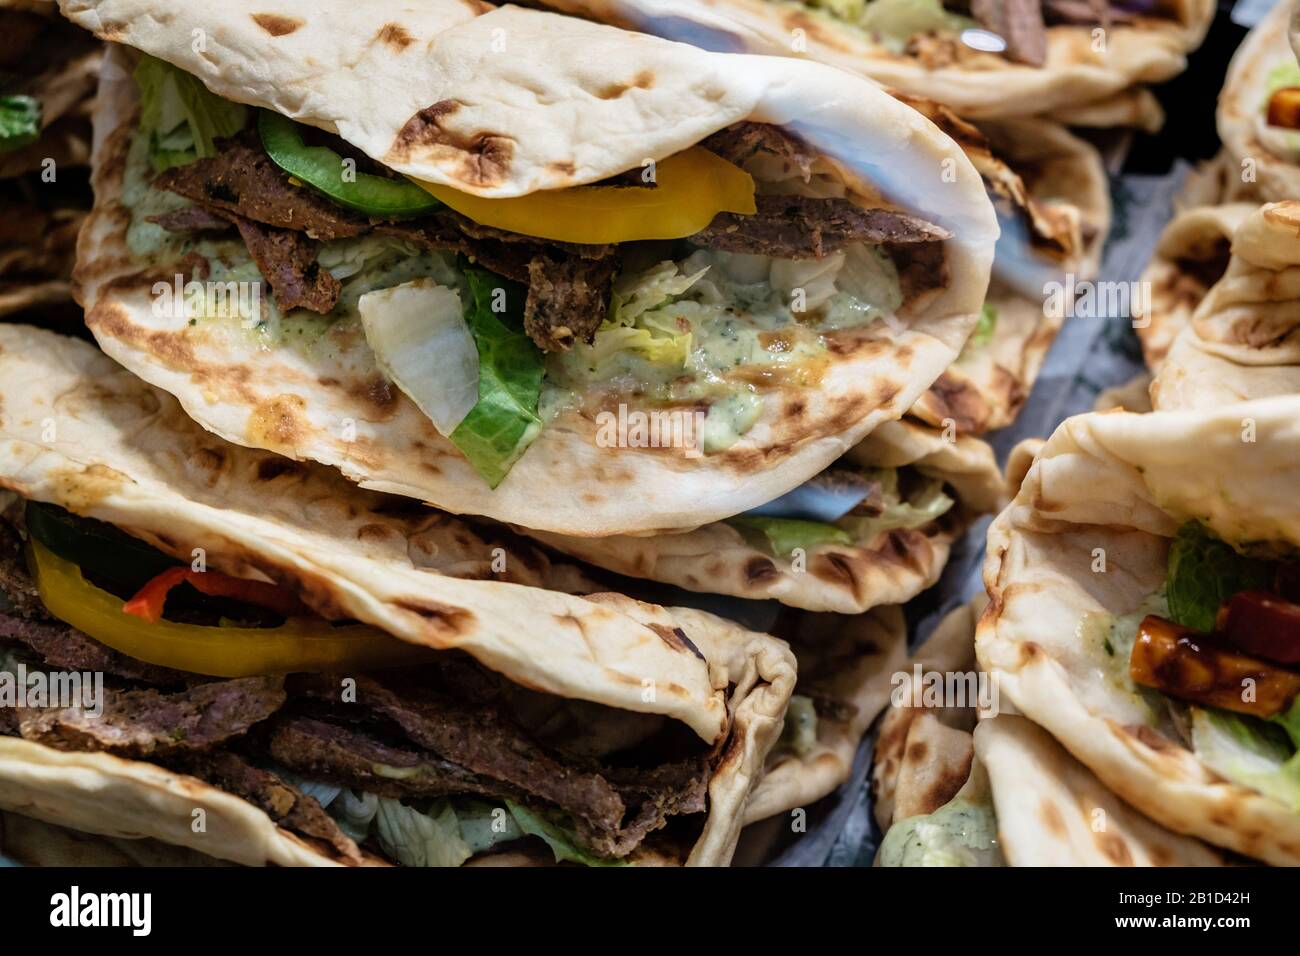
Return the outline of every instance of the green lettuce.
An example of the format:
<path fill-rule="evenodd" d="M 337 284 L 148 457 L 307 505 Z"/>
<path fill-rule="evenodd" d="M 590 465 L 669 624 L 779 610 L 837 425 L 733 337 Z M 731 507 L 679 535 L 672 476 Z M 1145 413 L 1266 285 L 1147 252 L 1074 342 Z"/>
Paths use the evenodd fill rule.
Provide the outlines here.
<path fill-rule="evenodd" d="M 849 533 L 834 525 L 815 521 L 757 516 L 742 516 L 729 519 L 727 523 L 739 531 L 751 545 L 776 557 L 788 558 L 797 547 L 807 552 L 821 545 L 833 543 L 847 545 L 853 541 Z"/>
<path fill-rule="evenodd" d="M 986 302 L 983 306 L 975 328 L 965 345 L 964 351 L 972 352 L 986 346 L 992 339 L 995 331 L 998 318 L 998 312 L 995 306 Z"/>
<path fill-rule="evenodd" d="M 957 32 L 975 25 L 973 20 L 952 13 L 945 9 L 941 0 L 872 0 L 858 21 L 863 28 L 878 35 L 885 44 L 897 52 L 902 50 L 907 41 L 914 35 L 930 32 Z"/>
<path fill-rule="evenodd" d="M 895 530 L 920 528 L 939 518 L 956 504 L 943 490 L 943 481 L 928 477 L 918 490 L 904 499 L 898 489 L 898 473 L 896 469 L 875 469 L 870 475 L 881 482 L 884 505 L 880 514 L 875 516 L 846 516 L 839 524 L 851 534 L 853 540 L 866 543 L 882 532 Z"/>
<path fill-rule="evenodd" d="M 477 346 L 479 361 L 478 401 L 449 437 L 491 488 L 496 488 L 542 429 L 538 408 L 544 369 L 542 353 L 522 330 L 524 289 L 485 270 L 470 268 L 465 271 L 469 294 L 464 317 Z M 505 308 L 498 316 L 491 306 L 502 298 L 496 290 L 503 292 Z"/>
<path fill-rule="evenodd" d="M 41 102 L 33 97 L 24 95 L 0 96 L 0 153 L 12 152 L 34 143 L 39 137 L 41 129 L 43 111 Z"/>
<path fill-rule="evenodd" d="M 458 867 L 473 855 L 473 851 L 461 835 L 457 814 L 450 801 L 445 799 L 435 801 L 425 813 L 394 799 L 380 797 L 375 818 L 375 832 L 378 842 L 385 853 L 405 866 L 420 867 Z"/>
<path fill-rule="evenodd" d="M 1267 77 L 1266 86 L 1266 92 L 1261 109 L 1266 109 L 1269 100 L 1277 90 L 1285 88 L 1300 87 L 1300 66 L 1295 59 L 1289 58 L 1271 69 Z"/>
<path fill-rule="evenodd" d="M 1180 528 L 1169 548 L 1166 594 L 1170 617 L 1177 624 L 1204 632 L 1213 631 L 1218 610 L 1222 603 L 1235 594 L 1246 590 L 1271 588 L 1275 572 L 1274 563 L 1242 556 L 1228 544 L 1214 537 L 1198 522 L 1188 522 Z"/>
<path fill-rule="evenodd" d="M 1226 711 L 1208 708 L 1191 707 L 1193 752 L 1208 766 L 1226 778 L 1281 802 L 1295 811 L 1300 811 L 1300 754 L 1296 753 L 1292 738 L 1296 732 L 1296 708 L 1270 722 Z"/>
<path fill-rule="evenodd" d="M 538 837 L 548 844 L 557 862 L 570 861 L 589 866 L 620 866 L 627 865 L 624 861 L 607 859 L 595 856 L 578 847 L 569 834 L 560 826 L 548 819 L 518 804 L 506 801 L 510 811 L 521 830 L 526 834 Z"/>
<path fill-rule="evenodd" d="M 141 128 L 149 135 L 151 164 L 157 172 L 216 154 L 215 139 L 236 135 L 246 124 L 248 116 L 247 108 L 211 93 L 198 78 L 154 57 L 144 56 L 136 67 L 134 77 L 141 95 Z"/>

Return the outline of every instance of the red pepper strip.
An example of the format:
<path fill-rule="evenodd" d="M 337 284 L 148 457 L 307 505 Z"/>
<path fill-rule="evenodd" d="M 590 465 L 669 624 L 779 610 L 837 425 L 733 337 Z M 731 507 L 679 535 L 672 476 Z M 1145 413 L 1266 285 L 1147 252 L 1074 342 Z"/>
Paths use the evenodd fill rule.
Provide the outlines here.
<path fill-rule="evenodd" d="M 214 571 L 195 571 L 187 567 L 177 567 L 168 569 L 147 582 L 122 608 L 123 612 L 156 624 L 161 618 L 166 599 L 171 590 L 185 581 L 205 595 L 230 598 L 269 609 L 286 617 L 311 613 L 309 608 L 294 595 L 274 584 L 235 577 Z"/>

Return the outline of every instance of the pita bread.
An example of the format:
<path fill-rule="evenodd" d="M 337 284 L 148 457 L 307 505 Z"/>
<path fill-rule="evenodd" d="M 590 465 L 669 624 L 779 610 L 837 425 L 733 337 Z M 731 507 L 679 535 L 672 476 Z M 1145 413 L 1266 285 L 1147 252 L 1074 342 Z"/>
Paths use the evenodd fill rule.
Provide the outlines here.
<path fill-rule="evenodd" d="M 117 839 L 98 836 L 55 826 L 13 813 L 0 813 L 0 855 L 23 865 L 49 867 L 213 866 L 221 863 L 206 856 L 151 839 Z"/>
<path fill-rule="evenodd" d="M 1296 57 L 1288 42 L 1287 29 L 1291 14 L 1291 4 L 1279 1 L 1251 31 L 1234 54 L 1219 98 L 1216 116 L 1217 128 L 1226 152 L 1232 190 L 1248 194 L 1258 201 L 1274 201 L 1300 197 L 1300 133 L 1267 126 L 1266 120 L 1270 75 L 1279 66 L 1296 66 Z M 1231 182 L 1239 171 L 1241 183 Z"/>
<path fill-rule="evenodd" d="M 279 36 L 258 24 L 268 5 L 249 1 L 178 8 L 163 23 L 148 0 L 67 1 L 64 13 L 106 39 L 131 45 L 193 72 L 218 94 L 270 109 L 333 132 L 399 172 L 493 198 L 588 183 L 682 150 L 717 130 L 745 119 L 784 125 L 822 155 L 827 174 L 867 201 L 882 200 L 946 227 L 947 287 L 909 300 L 899 322 L 831 332 L 834 355 L 816 387 L 772 386 L 747 434 L 726 450 L 691 459 L 682 448 L 601 448 L 595 418 L 572 410 L 551 421 L 502 483 L 491 491 L 462 455 L 405 396 L 384 390 L 382 404 L 372 398 L 382 377 L 362 336 L 338 334 L 339 348 L 311 356 L 153 314 L 150 291 L 155 275 L 179 270 L 135 259 L 123 246 L 122 178 L 133 125 L 133 83 L 107 72 L 96 122 L 103 141 L 95 159 L 97 204 L 79 251 L 78 283 L 89 326 L 106 352 L 147 380 L 174 393 L 198 422 L 230 441 L 332 465 L 363 486 L 423 499 L 452 512 L 479 514 L 541 530 L 583 536 L 684 529 L 729 516 L 782 494 L 823 469 L 881 422 L 898 418 L 955 357 L 978 318 L 997 225 L 974 168 L 933 125 L 872 85 L 821 65 L 763 58 L 724 57 L 587 22 L 514 7 L 496 9 L 446 0 L 421 4 L 329 2 L 273 4 Z M 439 104 L 458 104 L 439 121 L 438 143 L 407 144 L 400 133 L 418 113 Z M 485 164 L 467 144 L 484 142 L 484 130 L 510 130 L 505 161 Z M 389 30 L 414 39 L 399 50 L 375 39 Z M 216 38 L 202 55 L 190 48 L 194 29 Z M 957 182 L 936 192 L 945 161 L 954 162 Z M 356 440 L 340 435 L 341 422 L 355 422 Z"/>
<path fill-rule="evenodd" d="M 890 702 L 880 723 L 873 753 L 872 780 L 873 814 L 882 831 L 888 830 L 894 820 L 930 812 L 947 803 L 968 779 L 973 751 L 969 737 L 976 716 L 973 708 L 957 707 L 934 708 L 904 706 L 901 699 Z M 908 664 L 921 666 L 922 673 L 970 672 L 975 666 L 973 635 L 979 605 L 974 602 L 957 607 L 943 618 L 928 639 L 915 652 Z M 913 678 L 910 682 L 911 699 L 916 701 L 919 688 Z"/>
<path fill-rule="evenodd" d="M 851 614 L 882 604 L 902 603 L 937 581 L 954 540 L 975 516 L 995 510 L 1001 502 L 1002 482 L 991 447 L 973 436 L 950 436 L 907 419 L 882 424 L 841 460 L 840 467 L 883 468 L 909 467 L 924 476 L 945 482 L 955 495 L 956 507 L 941 519 L 919 528 L 900 528 L 873 534 L 870 540 L 845 545 L 830 543 L 814 547 L 798 564 L 788 556 L 774 556 L 732 525 L 718 521 L 686 533 L 582 538 L 525 532 L 563 553 L 620 574 L 663 582 L 690 590 L 755 599 L 776 599 L 795 608 Z"/>
<path fill-rule="evenodd" d="M 168 553 L 185 559 L 201 543 L 209 567 L 235 576 L 277 582 L 328 618 L 354 619 L 380 628 L 402 640 L 436 649 L 457 649 L 529 689 L 679 720 L 709 745 L 727 736 L 729 743 L 709 784 L 710 812 L 691 856 L 693 862 L 722 863 L 733 850 L 744 801 L 776 736 L 794 683 L 794 658 L 783 643 L 694 610 L 668 610 L 607 593 L 581 597 L 532 585 L 584 587 L 582 577 L 514 544 L 506 564 L 522 583 L 491 580 L 492 543 L 456 519 L 420 508 L 394 509 L 394 500 L 356 489 L 333 471 L 222 443 L 187 417 L 171 396 L 135 378 L 86 343 L 24 326 L 0 324 L 0 488 L 114 524 Z M 296 864 L 313 861 L 321 852 L 279 829 L 259 809 L 205 784 L 154 766 L 96 753 L 61 753 L 24 740 L 0 737 L 0 807 L 70 828 L 113 836 L 149 836 L 235 862 Z M 209 810 L 208 833 L 192 834 L 189 813 L 199 805 Z"/>
<path fill-rule="evenodd" d="M 1191 322 L 1192 314 L 1227 269 L 1232 237 L 1238 227 L 1258 206 L 1248 203 L 1232 203 L 1223 205 L 1196 206 L 1178 213 L 1164 228 L 1150 261 L 1140 280 L 1149 286 L 1151 299 L 1145 323 L 1134 323 L 1142 347 L 1144 360 L 1150 370 L 1158 369 L 1179 331 Z"/>
<path fill-rule="evenodd" d="M 1224 856 L 1197 840 L 1168 831 L 1123 802 L 1036 724 L 1020 716 L 1003 715 L 979 721 L 974 730 L 974 747 L 979 760 L 987 773 L 997 814 L 999 843 L 1009 866 L 1225 866 Z"/>
<path fill-rule="evenodd" d="M 1244 215 L 1234 206 L 1232 212 L 1216 214 L 1218 219 L 1240 217 L 1231 240 L 1231 256 L 1223 275 L 1209 288 L 1186 320 L 1186 305 L 1174 315 L 1186 325 L 1176 337 L 1150 388 L 1153 404 L 1156 409 L 1209 408 L 1236 401 L 1300 393 L 1300 240 L 1300 202 L 1269 203 Z"/>
<path fill-rule="evenodd" d="M 960 432 L 976 434 L 1006 426 L 1013 422 L 1030 391 L 1063 319 L 1044 310 L 1044 284 L 1072 273 L 1078 281 L 1096 276 L 1111 217 L 1108 179 L 1100 156 L 1095 148 L 1058 125 L 1035 119 L 981 121 L 978 129 L 987 139 L 986 151 L 1016 172 L 1034 223 L 1004 219 L 986 302 L 997 312 L 991 340 L 982 345 L 971 342 L 914 406 L 911 413 L 937 428 L 953 426 Z M 995 199 L 1016 184 L 1003 182 L 972 147 L 962 142 L 986 180 Z M 1069 236 L 1055 256 L 1042 246 L 1040 236 Z"/>
<path fill-rule="evenodd" d="M 715 49 L 809 58 L 869 77 L 886 86 L 939 101 L 971 119 L 1053 115 L 1059 109 L 1108 100 L 1136 84 L 1164 82 L 1186 68 L 1186 54 L 1200 45 L 1215 11 L 1209 0 L 1181 0 L 1169 6 L 1170 18 L 1138 17 L 1134 24 L 1113 26 L 1105 32 L 1104 50 L 1097 50 L 1091 27 L 1049 26 L 1045 65 L 1041 68 L 1013 62 L 997 54 L 977 51 L 950 35 L 926 34 L 920 56 L 892 52 L 867 32 L 802 3 L 765 0 L 547 0 L 548 6 Z"/>
<path fill-rule="evenodd" d="M 1130 614 L 1165 582 L 1168 540 L 1185 520 L 1196 518 L 1224 541 L 1300 545 L 1300 516 L 1290 492 L 1300 478 L 1300 410 L 1294 397 L 1278 397 L 1192 411 L 1086 414 L 1067 420 L 1044 446 L 1014 501 L 991 525 L 984 578 L 991 602 L 980 620 L 975 644 L 981 666 L 998 679 L 1001 697 L 1046 730 L 1115 794 L 1165 827 L 1276 864 L 1300 863 L 1300 817 L 1283 803 L 1222 778 L 1185 747 L 1164 710 L 1149 705 L 1128 680 L 1127 662 L 1106 653 L 1103 639 L 1088 639 L 1087 616 Z M 1243 426 L 1250 422 L 1254 441 L 1243 441 Z M 1100 554 L 1106 570 L 1095 571 Z"/>
<path fill-rule="evenodd" d="M 869 726 L 888 703 L 894 676 L 907 666 L 906 627 L 900 607 L 884 605 L 857 616 L 801 613 L 794 618 L 789 633 L 799 662 L 799 693 L 831 704 L 845 713 L 819 714 L 814 743 L 802 754 L 782 745 L 774 748 L 767 760 L 766 771 L 749 798 L 744 818 L 747 825 L 801 807 L 806 807 L 830 793 L 848 779 L 857 750 Z"/>
<path fill-rule="evenodd" d="M 1122 802 L 1035 723 L 1005 710 L 977 721 L 974 707 L 927 708 L 890 706 L 880 724 L 873 769 L 873 811 L 883 832 L 896 821 L 933 813 L 956 798 L 994 807 L 1000 849 L 1007 863 L 1014 866 L 1166 866 L 1221 865 L 1221 857 L 1198 841 L 1166 831 Z M 916 655 L 925 672 L 964 672 L 975 668 L 974 636 L 977 619 L 985 603 L 982 597 L 949 613 Z"/>

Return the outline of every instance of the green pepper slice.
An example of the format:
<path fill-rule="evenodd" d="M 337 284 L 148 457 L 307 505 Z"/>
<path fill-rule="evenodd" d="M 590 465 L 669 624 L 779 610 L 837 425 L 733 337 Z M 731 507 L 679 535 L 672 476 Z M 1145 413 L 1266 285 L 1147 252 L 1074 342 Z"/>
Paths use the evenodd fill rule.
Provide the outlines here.
<path fill-rule="evenodd" d="M 402 218 L 429 214 L 444 205 L 427 191 L 405 179 L 391 179 L 358 171 L 349 179 L 344 179 L 344 158 L 328 147 L 306 145 L 299 124 L 273 111 L 261 110 L 258 119 L 258 131 L 267 154 L 274 163 L 291 176 L 313 187 L 338 204 L 366 215 L 381 218 Z"/>
<path fill-rule="evenodd" d="M 78 517 L 57 506 L 28 499 L 24 519 L 29 535 L 59 557 L 105 579 L 122 584 L 136 586 L 182 563 L 112 525 L 92 519 Z"/>
<path fill-rule="evenodd" d="M 43 110 L 41 102 L 33 97 L 24 95 L 0 96 L 0 153 L 13 152 L 35 142 L 40 136 Z M 418 192 L 425 192 L 417 187 Z"/>

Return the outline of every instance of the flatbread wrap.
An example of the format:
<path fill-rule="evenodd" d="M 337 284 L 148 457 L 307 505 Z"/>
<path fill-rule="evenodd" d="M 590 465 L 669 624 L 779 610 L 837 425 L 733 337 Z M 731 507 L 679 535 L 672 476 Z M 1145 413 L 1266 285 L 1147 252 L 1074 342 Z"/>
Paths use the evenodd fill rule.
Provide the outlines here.
<path fill-rule="evenodd" d="M 933 124 L 867 82 L 812 63 L 719 55 L 546 12 L 459 4 L 311 3 L 187 5 L 160 19 L 144 0 L 67 1 L 64 14 L 119 47 L 97 111 L 96 208 L 79 250 L 78 283 L 89 327 L 108 354 L 177 397 L 196 420 L 228 440 L 334 466 L 362 485 L 545 531 L 584 536 L 691 528 L 774 498 L 815 475 L 882 422 L 898 418 L 959 352 L 979 318 L 997 226 L 972 165 Z M 154 289 L 207 272 L 206 280 L 270 286 L 256 309 L 160 308 Z M 165 108 L 178 88 L 221 121 L 198 135 Z M 192 50 L 193 31 L 212 39 L 205 52 Z M 357 176 L 338 183 L 340 162 Z"/>
<path fill-rule="evenodd" d="M 523 541 L 408 502 L 357 489 L 332 470 L 225 443 L 190 420 L 170 395 L 139 380 L 85 343 L 20 325 L 0 325 L 0 484 L 6 495 L 0 527 L 0 635 L 5 693 L 23 697 L 0 711 L 0 808 L 56 825 L 110 837 L 147 837 L 236 863 L 458 865 L 500 851 L 596 865 L 629 862 L 726 864 L 743 821 L 747 797 L 778 734 L 795 678 L 795 661 L 784 643 L 692 609 L 669 610 L 613 594 L 576 595 L 592 586 L 576 569 L 552 562 Z M 82 693 L 53 698 L 51 674 Z M 71 685 L 69 675 L 99 673 L 100 683 Z"/>

